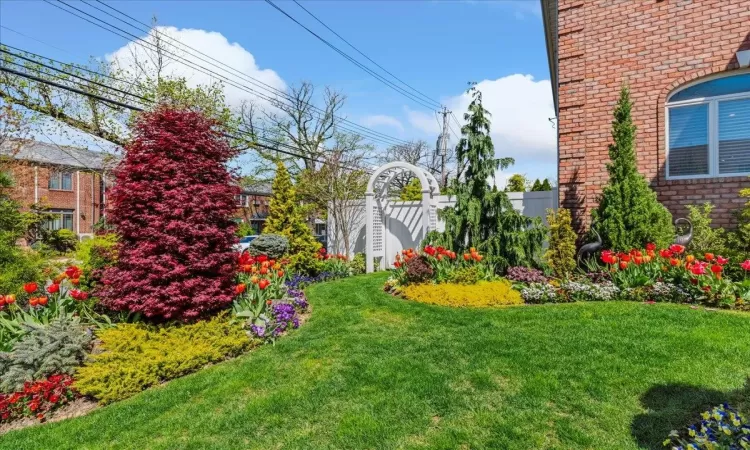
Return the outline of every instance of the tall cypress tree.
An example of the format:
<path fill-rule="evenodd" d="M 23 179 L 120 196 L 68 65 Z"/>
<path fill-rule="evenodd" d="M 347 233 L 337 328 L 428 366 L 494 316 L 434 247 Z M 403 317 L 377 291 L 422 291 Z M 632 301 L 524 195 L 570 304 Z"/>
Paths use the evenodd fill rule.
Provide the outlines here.
<path fill-rule="evenodd" d="M 311 230 L 305 222 L 302 216 L 295 190 L 288 171 L 282 162 L 278 160 L 276 174 L 272 184 L 272 195 L 263 233 L 271 233 L 285 236 L 289 241 L 289 250 L 292 261 L 292 270 L 303 272 L 315 272 L 317 263 L 314 256 L 321 246 L 315 239 Z"/>
<path fill-rule="evenodd" d="M 490 113 L 482 106 L 482 93 L 473 86 L 468 91 L 472 96 L 472 100 L 464 117 L 467 122 L 461 129 L 462 137 L 456 148 L 456 157 L 463 169 L 452 182 L 452 190 L 456 199 L 455 207 L 440 211 L 445 221 L 445 233 L 432 235 L 435 242 L 450 246 L 457 252 L 464 252 L 471 247 L 475 247 L 500 268 L 519 265 L 531 265 L 534 258 L 541 250 L 545 232 L 539 220 L 525 217 L 514 209 L 506 193 L 490 186 L 489 180 L 494 177 L 497 170 L 507 168 L 514 162 L 512 158 L 496 158 L 494 146 L 490 134 Z"/>
<path fill-rule="evenodd" d="M 592 225 L 600 234 L 606 248 L 621 251 L 642 247 L 645 243 L 653 242 L 661 246 L 667 246 L 675 236 L 671 215 L 667 209 L 657 201 L 656 193 L 651 190 L 645 177 L 638 172 L 635 145 L 636 127 L 633 123 L 631 115 L 632 104 L 628 87 L 623 86 L 614 113 L 614 119 L 612 123 L 612 135 L 613 141 L 609 146 L 609 154 L 611 162 L 607 164 L 609 180 L 600 197 L 598 208 L 592 211 Z"/>

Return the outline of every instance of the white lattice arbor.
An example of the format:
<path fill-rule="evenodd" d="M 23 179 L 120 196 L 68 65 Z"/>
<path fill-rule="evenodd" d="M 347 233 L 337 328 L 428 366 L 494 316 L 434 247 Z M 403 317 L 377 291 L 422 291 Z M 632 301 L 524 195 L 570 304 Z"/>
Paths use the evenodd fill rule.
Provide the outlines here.
<path fill-rule="evenodd" d="M 365 195 L 366 199 L 366 267 L 368 274 L 374 271 L 374 258 L 381 257 L 381 267 L 385 261 L 386 243 L 386 232 L 387 216 L 390 210 L 389 189 L 391 182 L 404 173 L 410 173 L 419 179 L 421 185 L 422 201 L 422 237 L 437 227 L 437 203 L 436 198 L 439 194 L 439 185 L 434 176 L 427 171 L 408 163 L 399 161 L 388 163 L 376 169 L 370 178 Z"/>

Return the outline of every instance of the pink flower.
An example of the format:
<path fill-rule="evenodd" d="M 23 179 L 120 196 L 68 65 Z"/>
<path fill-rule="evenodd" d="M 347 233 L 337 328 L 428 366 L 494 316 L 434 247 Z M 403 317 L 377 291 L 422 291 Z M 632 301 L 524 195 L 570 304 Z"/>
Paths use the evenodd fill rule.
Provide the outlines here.
<path fill-rule="evenodd" d="M 741 268 L 746 271 L 750 271 L 750 259 L 747 260 L 740 264 Z"/>

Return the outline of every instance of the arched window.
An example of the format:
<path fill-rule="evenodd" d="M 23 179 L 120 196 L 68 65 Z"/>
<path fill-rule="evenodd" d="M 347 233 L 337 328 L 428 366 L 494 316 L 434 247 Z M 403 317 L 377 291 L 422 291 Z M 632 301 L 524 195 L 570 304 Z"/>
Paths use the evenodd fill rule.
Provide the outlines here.
<path fill-rule="evenodd" d="M 667 178 L 675 179 L 750 175 L 750 72 L 736 75 L 725 76 L 687 85 L 670 95 L 666 104 L 667 168 Z"/>

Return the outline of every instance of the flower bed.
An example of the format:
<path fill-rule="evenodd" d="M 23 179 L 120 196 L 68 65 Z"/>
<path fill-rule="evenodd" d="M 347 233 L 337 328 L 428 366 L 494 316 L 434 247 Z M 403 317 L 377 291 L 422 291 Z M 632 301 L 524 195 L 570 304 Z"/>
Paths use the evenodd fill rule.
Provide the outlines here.
<path fill-rule="evenodd" d="M 738 264 L 746 273 L 750 271 L 750 261 L 732 263 L 728 258 L 708 253 L 700 257 L 687 253 L 684 246 L 674 245 L 657 251 L 655 244 L 647 244 L 644 249 L 634 249 L 628 252 L 602 251 L 600 258 L 601 264 L 589 262 L 587 276 L 574 276 L 567 280 L 553 280 L 546 282 L 518 283 L 522 296 L 527 303 L 537 303 L 583 301 L 630 300 L 654 302 L 696 303 L 711 307 L 746 309 L 750 300 L 750 280 L 746 277 L 739 281 L 733 281 L 723 275 L 728 264 Z"/>
<path fill-rule="evenodd" d="M 21 391 L 4 394 L 0 392 L 0 423 L 7 422 L 26 417 L 34 417 L 40 421 L 44 420 L 49 413 L 67 404 L 79 396 L 76 390 L 72 387 L 73 379 L 68 375 L 55 374 L 43 380 L 25 383 Z"/>

